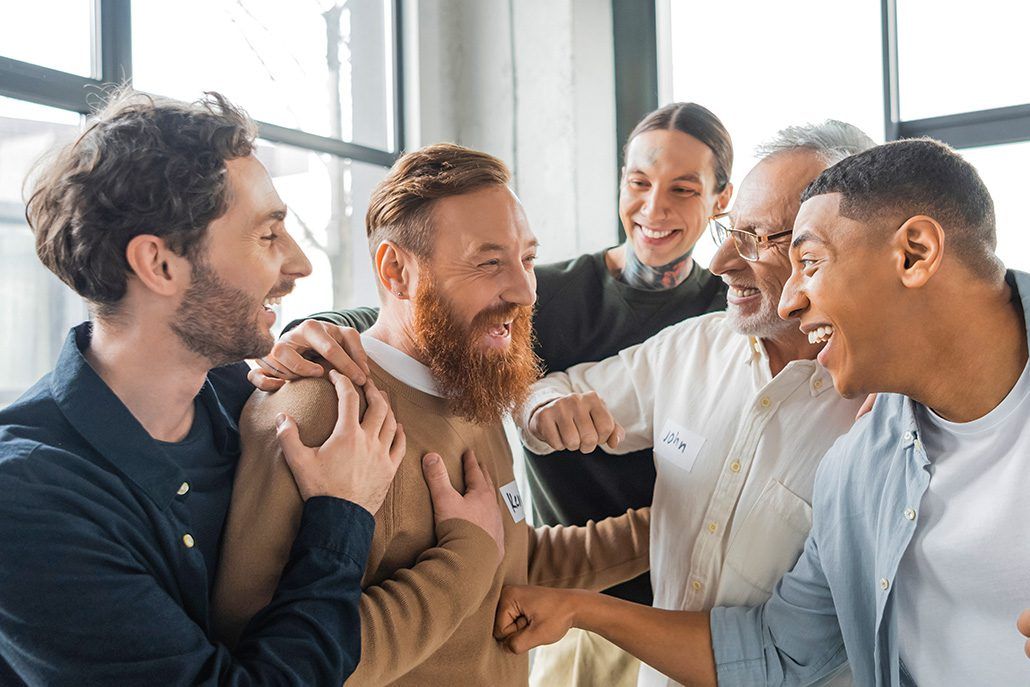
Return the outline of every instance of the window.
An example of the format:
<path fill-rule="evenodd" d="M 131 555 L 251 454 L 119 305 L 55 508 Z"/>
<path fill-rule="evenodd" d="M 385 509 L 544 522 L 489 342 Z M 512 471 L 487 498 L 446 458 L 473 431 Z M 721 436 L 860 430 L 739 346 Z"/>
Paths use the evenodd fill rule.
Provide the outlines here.
<path fill-rule="evenodd" d="M 732 136 L 735 156 L 732 182 L 737 186 L 756 161 L 753 150 L 783 127 L 834 118 L 855 124 L 876 140 L 883 141 L 883 94 L 880 61 L 880 12 L 874 3 L 838 3 L 819 0 L 797 0 L 787 9 L 783 4 L 745 0 L 726 0 L 716 3 L 691 3 L 674 1 L 668 6 L 666 31 L 671 32 L 671 61 L 662 67 L 671 69 L 671 90 L 665 101 L 694 101 L 712 110 L 723 122 Z M 698 243 L 693 256 L 701 264 L 708 265 L 716 245 L 705 235 Z"/>
<path fill-rule="evenodd" d="M 0 284 L 5 295 L 0 310 L 0 363 L 5 371 L 0 387 L 0 405 L 7 404 L 51 368 L 69 327 L 88 316 L 79 298 L 39 263 L 24 216 L 23 181 L 39 157 L 78 135 L 85 114 L 102 102 L 104 84 L 129 82 L 137 89 L 191 101 L 207 90 L 219 90 L 259 122 L 258 153 L 291 211 L 286 225 L 310 257 L 314 270 L 281 305 L 277 326 L 315 311 L 374 303 L 376 298 L 364 228 L 366 201 L 403 146 L 399 54 L 401 0 L 318 0 L 298 6 L 273 0 L 183 0 L 173 3 L 118 0 L 56 0 L 36 6 L 23 3 L 0 22 L 0 266 Z"/>
<path fill-rule="evenodd" d="M 1030 269 L 1030 241 L 1024 239 L 1020 177 L 1030 159 L 1030 81 L 1023 77 L 1023 67 L 1030 64 L 1030 45 L 1022 35 L 1030 17 L 1030 6 L 998 0 L 983 0 L 975 4 L 942 3 L 931 0 L 888 0 L 844 3 L 798 0 L 788 6 L 756 0 L 728 0 L 718 3 L 689 3 L 676 0 L 659 0 L 658 45 L 666 47 L 658 66 L 665 69 L 663 101 L 679 100 L 696 101 L 713 110 L 723 120 L 733 137 L 735 152 L 733 182 L 738 183 L 754 163 L 753 147 L 785 125 L 835 118 L 857 125 L 877 141 L 926 136 L 951 144 L 978 168 L 995 201 L 998 223 L 998 254 L 1009 268 Z M 701 239 L 694 253 L 699 262 L 707 265 L 715 250 L 710 240 Z"/>
<path fill-rule="evenodd" d="M 976 167 L 994 199 L 997 224 L 998 245 L 996 251 L 1008 268 L 1030 272 L 1030 234 L 1026 230 L 1028 219 L 1027 206 L 1023 196 L 1025 192 L 1025 171 L 1030 164 L 1030 140 L 1017 143 L 965 149 L 960 152 Z"/>

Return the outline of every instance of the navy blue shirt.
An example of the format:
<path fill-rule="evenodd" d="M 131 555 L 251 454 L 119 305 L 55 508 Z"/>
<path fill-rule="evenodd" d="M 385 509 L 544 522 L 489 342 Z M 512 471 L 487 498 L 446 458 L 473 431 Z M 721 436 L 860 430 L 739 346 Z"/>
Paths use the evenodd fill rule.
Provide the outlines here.
<path fill-rule="evenodd" d="M 165 445 L 153 439 L 88 364 L 81 353 L 89 347 L 90 325 L 82 324 L 71 331 L 54 370 L 0 414 L 0 685 L 258 684 L 341 685 L 357 664 L 360 653 L 359 611 L 360 583 L 375 523 L 367 510 L 341 499 L 318 497 L 307 500 L 291 555 L 272 601 L 250 622 L 234 651 L 209 639 L 210 572 L 202 542 L 219 533 L 229 499 L 218 496 L 194 508 L 190 480 L 206 470 L 203 451 L 194 451 L 189 466 L 178 463 Z M 239 453 L 238 416 L 250 391 L 242 364 L 211 370 L 198 396 L 209 467 L 219 473 L 206 488 L 209 495 L 228 488 Z"/>
<path fill-rule="evenodd" d="M 222 532 L 231 499 L 234 474 L 238 456 L 230 453 L 223 454 L 211 449 L 215 444 L 213 434 L 213 425 L 206 407 L 198 396 L 194 403 L 194 421 L 186 437 L 178 442 L 158 442 L 172 460 L 182 468 L 185 474 L 188 496 L 183 500 L 188 509 L 191 535 L 203 555 L 208 577 L 209 589 L 213 589 L 215 573 L 220 550 Z"/>

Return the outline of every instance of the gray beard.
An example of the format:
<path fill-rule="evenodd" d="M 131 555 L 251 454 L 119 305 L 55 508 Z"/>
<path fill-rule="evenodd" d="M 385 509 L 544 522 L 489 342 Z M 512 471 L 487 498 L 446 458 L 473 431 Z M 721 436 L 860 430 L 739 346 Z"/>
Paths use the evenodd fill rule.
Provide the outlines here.
<path fill-rule="evenodd" d="M 727 316 L 727 321 L 732 330 L 744 336 L 752 336 L 758 338 L 773 338 L 796 326 L 796 323 L 781 319 L 776 312 L 770 312 L 765 308 L 752 315 L 746 316 L 741 315 L 738 308 L 729 305 L 726 310 Z"/>

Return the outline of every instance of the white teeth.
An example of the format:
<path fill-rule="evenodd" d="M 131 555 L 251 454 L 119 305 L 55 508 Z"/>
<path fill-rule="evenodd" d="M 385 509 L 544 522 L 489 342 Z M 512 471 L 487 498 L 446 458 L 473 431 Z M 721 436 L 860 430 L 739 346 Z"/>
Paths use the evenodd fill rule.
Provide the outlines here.
<path fill-rule="evenodd" d="M 282 297 L 278 297 L 274 298 L 267 298 L 265 301 L 265 305 L 270 306 L 276 306 L 281 304 Z"/>
<path fill-rule="evenodd" d="M 645 237 L 653 239 L 659 239 L 664 238 L 668 236 L 672 233 L 672 230 L 662 231 L 657 231 L 638 225 Z"/>
<path fill-rule="evenodd" d="M 834 331 L 833 326 L 826 325 L 813 330 L 808 333 L 808 339 L 811 344 L 816 344 L 825 342 L 833 335 Z"/>
<path fill-rule="evenodd" d="M 747 287 L 730 287 L 730 288 L 734 295 L 741 298 L 750 296 L 759 293 L 759 291 L 757 288 Z"/>

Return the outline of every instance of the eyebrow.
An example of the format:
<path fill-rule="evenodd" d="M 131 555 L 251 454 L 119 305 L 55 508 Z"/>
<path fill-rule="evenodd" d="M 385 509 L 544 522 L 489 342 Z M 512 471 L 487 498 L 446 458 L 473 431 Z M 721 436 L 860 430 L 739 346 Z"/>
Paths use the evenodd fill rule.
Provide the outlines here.
<path fill-rule="evenodd" d="M 285 205 L 281 207 L 271 210 L 261 218 L 260 223 L 264 223 L 270 220 L 284 222 L 288 213 L 288 209 Z"/>
<path fill-rule="evenodd" d="M 806 242 L 811 242 L 825 245 L 825 241 L 817 237 L 811 232 L 806 230 L 795 236 L 791 242 L 790 246 L 793 250 Z"/>
<path fill-rule="evenodd" d="M 672 181 L 677 182 L 683 181 L 700 184 L 703 182 L 701 175 L 695 172 L 692 172 L 675 177 Z M 627 175 L 637 173 L 646 175 L 647 173 L 638 167 L 628 168 L 626 172 Z"/>
<path fill-rule="evenodd" d="M 485 243 L 480 245 L 471 253 L 474 255 L 490 252 L 502 252 L 508 249 L 503 245 L 495 243 Z M 533 239 L 528 246 L 530 248 L 536 248 L 540 245 L 538 239 Z"/>

